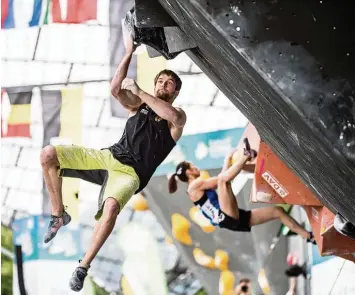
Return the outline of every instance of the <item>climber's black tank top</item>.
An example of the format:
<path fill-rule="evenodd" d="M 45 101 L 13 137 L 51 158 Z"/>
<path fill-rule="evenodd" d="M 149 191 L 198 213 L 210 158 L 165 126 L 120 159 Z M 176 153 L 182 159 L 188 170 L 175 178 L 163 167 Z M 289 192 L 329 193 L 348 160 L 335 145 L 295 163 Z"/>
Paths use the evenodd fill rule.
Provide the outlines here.
<path fill-rule="evenodd" d="M 143 103 L 139 108 L 134 116 L 128 118 L 123 134 L 119 142 L 109 147 L 109 149 L 114 157 L 123 164 L 133 167 L 140 179 L 140 186 L 137 192 L 142 190 L 147 184 L 157 168 L 172 150 L 176 144 L 170 133 L 167 121 L 159 117 L 147 104 Z"/>

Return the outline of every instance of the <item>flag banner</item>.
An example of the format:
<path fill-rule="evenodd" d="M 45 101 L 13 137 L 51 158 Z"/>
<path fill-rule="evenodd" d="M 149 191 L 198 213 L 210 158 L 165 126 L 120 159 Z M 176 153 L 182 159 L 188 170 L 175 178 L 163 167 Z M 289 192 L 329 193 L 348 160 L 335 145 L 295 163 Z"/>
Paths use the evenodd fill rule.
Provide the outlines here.
<path fill-rule="evenodd" d="M 82 111 L 83 88 L 67 88 L 60 90 L 41 90 L 42 107 L 43 129 L 43 147 L 47 145 L 57 145 L 61 144 L 70 145 L 80 145 L 82 140 Z M 77 197 L 79 190 L 80 181 L 77 179 L 65 178 L 63 181 L 63 202 L 68 206 L 68 210 L 71 215 L 73 220 L 78 221 L 79 215 L 79 210 Z M 46 188 L 43 185 L 43 212 L 50 214 L 50 207 L 49 196 Z"/>
<path fill-rule="evenodd" d="M 6 91 L 8 95 L 11 107 L 9 115 L 6 122 L 2 121 L 2 132 L 1 130 L 2 137 L 31 137 L 30 131 L 31 121 L 31 107 L 32 93 L 32 89 L 27 91 L 23 91 L 19 88 L 8 88 Z M 4 93 L 2 90 L 2 97 Z"/>
<path fill-rule="evenodd" d="M 42 108 L 43 132 L 43 147 L 49 145 L 51 138 L 59 137 L 60 129 L 60 113 L 62 105 L 62 100 L 61 91 L 41 90 Z"/>
<path fill-rule="evenodd" d="M 67 0 L 63 1 L 57 0 L 35 0 L 31 1 L 23 0 L 2 0 L 1 28 L 7 29 L 31 27 L 40 26 L 52 23 L 70 23 L 75 24 L 97 19 L 97 0 Z"/>
<path fill-rule="evenodd" d="M 6 19 L 9 15 L 9 6 L 12 5 L 13 0 L 1 0 L 1 28 L 4 28 L 5 21 Z M 8 22 L 10 21 L 9 19 Z M 10 16 L 11 18 L 11 15 Z"/>
<path fill-rule="evenodd" d="M 3 89 L 1 89 L 1 104 L 2 108 L 1 117 L 1 137 L 4 137 L 3 130 L 4 125 L 3 114 L 3 99 L 5 92 L 5 90 Z"/>
<path fill-rule="evenodd" d="M 52 21 L 55 23 L 81 23 L 86 21 L 93 20 L 97 19 L 97 0 L 66 0 L 66 7 L 62 7 L 63 1 L 57 0 L 52 0 L 51 6 L 52 10 L 51 9 L 52 15 Z"/>

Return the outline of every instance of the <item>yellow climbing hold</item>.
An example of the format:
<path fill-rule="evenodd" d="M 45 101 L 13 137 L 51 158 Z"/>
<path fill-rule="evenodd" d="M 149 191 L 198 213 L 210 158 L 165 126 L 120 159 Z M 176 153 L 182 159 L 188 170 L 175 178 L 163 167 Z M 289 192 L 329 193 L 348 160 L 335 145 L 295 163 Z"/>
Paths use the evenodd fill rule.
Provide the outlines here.
<path fill-rule="evenodd" d="M 215 263 L 216 267 L 220 269 L 221 270 L 226 270 L 228 269 L 229 257 L 228 253 L 226 251 L 222 250 L 216 250 L 215 253 Z"/>
<path fill-rule="evenodd" d="M 172 233 L 175 238 L 181 243 L 187 245 L 191 245 L 192 243 L 192 239 L 189 233 L 190 226 L 190 222 L 182 215 L 177 213 L 174 213 L 171 218 L 172 224 Z"/>
<path fill-rule="evenodd" d="M 214 231 L 215 229 L 215 228 L 205 216 L 203 215 L 198 207 L 194 206 L 189 211 L 189 215 L 192 221 L 193 221 L 198 225 L 199 225 L 204 232 L 209 233 Z"/>
<path fill-rule="evenodd" d="M 132 206 L 135 211 L 144 211 L 148 210 L 148 205 L 146 200 L 141 193 L 139 193 L 135 195 L 132 197 L 131 203 L 132 201 Z"/>
<path fill-rule="evenodd" d="M 200 172 L 200 177 L 203 179 L 207 179 L 211 177 L 208 171 L 203 170 L 201 171 Z"/>
<path fill-rule="evenodd" d="M 231 161 L 231 163 L 232 165 L 241 160 L 243 156 L 243 150 L 241 149 L 237 149 L 239 150 L 236 150 L 233 154 Z"/>
<path fill-rule="evenodd" d="M 265 270 L 262 268 L 259 273 L 258 276 L 258 281 L 260 286 L 262 290 L 265 295 L 269 295 L 270 293 L 270 288 L 267 277 L 266 278 Z"/>
<path fill-rule="evenodd" d="M 207 268 L 211 268 L 211 269 L 215 268 L 215 262 L 213 257 L 207 255 L 199 248 L 194 248 L 193 253 L 194 258 L 197 263 Z"/>
<path fill-rule="evenodd" d="M 219 294 L 222 295 L 233 295 L 234 293 L 234 289 L 235 279 L 234 275 L 231 271 L 227 270 L 225 270 L 221 272 L 219 283 Z"/>

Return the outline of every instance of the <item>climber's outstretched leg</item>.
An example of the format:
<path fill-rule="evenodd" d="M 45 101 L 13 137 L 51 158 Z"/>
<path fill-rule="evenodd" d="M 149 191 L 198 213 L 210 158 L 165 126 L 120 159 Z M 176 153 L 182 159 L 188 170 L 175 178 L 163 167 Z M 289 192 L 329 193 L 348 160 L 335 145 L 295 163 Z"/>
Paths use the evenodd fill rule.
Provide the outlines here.
<path fill-rule="evenodd" d="M 315 240 L 312 232 L 306 231 L 295 219 L 285 212 L 282 207 L 272 206 L 274 207 L 259 208 L 251 210 L 251 214 L 250 225 L 251 227 L 257 225 L 265 223 L 274 220 L 278 219 L 292 231 L 298 234 L 309 241 L 315 244 Z"/>

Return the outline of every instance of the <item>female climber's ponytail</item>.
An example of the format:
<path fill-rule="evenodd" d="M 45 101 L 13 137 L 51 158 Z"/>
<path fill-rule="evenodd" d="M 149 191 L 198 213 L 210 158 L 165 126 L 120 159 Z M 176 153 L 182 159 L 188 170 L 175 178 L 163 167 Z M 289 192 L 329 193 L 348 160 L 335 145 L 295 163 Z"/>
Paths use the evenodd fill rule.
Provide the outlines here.
<path fill-rule="evenodd" d="M 177 183 L 176 176 L 177 176 L 175 172 L 169 179 L 168 183 L 169 191 L 170 194 L 175 193 L 177 190 Z"/>
<path fill-rule="evenodd" d="M 188 182 L 188 178 L 186 174 L 186 169 L 187 171 L 190 167 L 190 165 L 189 163 L 184 161 L 184 162 L 179 163 L 176 168 L 176 172 L 170 177 L 168 183 L 169 189 L 169 193 L 173 193 L 176 192 L 177 188 L 177 181 L 176 176 L 180 181 L 184 182 Z"/>

